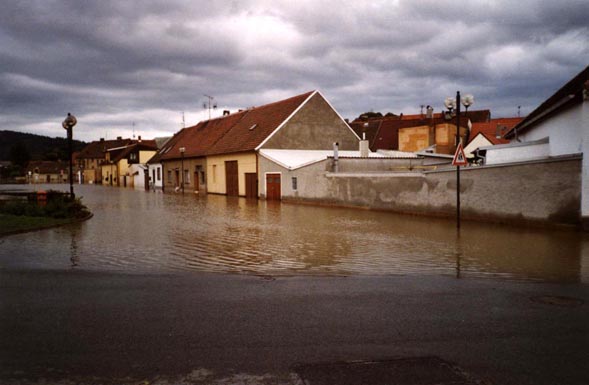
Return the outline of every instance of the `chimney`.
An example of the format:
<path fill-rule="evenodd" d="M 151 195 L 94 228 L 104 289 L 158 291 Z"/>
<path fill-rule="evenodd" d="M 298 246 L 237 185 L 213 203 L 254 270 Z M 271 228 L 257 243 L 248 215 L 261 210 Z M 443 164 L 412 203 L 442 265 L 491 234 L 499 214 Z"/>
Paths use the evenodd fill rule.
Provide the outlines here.
<path fill-rule="evenodd" d="M 434 110 L 429 104 L 426 109 L 426 118 L 428 119 L 432 119 L 433 117 L 433 110 Z"/>
<path fill-rule="evenodd" d="M 497 139 L 501 139 L 502 135 L 501 133 L 502 129 L 501 125 L 499 124 L 497 124 L 496 128 L 496 132 L 495 136 Z"/>
<path fill-rule="evenodd" d="M 100 138 L 100 142 L 104 142 L 105 139 L 104 138 Z"/>
<path fill-rule="evenodd" d="M 141 136 L 139 134 L 138 138 L 138 142 L 141 142 L 142 140 Z"/>
<path fill-rule="evenodd" d="M 230 115 L 230 110 L 223 110 L 223 116 L 227 116 Z"/>
<path fill-rule="evenodd" d="M 117 136 L 117 140 L 122 140 L 122 136 Z"/>
<path fill-rule="evenodd" d="M 366 140 L 365 132 L 364 131 L 362 139 L 359 143 L 359 145 L 360 157 L 365 158 L 369 157 L 369 144 L 368 140 Z"/>

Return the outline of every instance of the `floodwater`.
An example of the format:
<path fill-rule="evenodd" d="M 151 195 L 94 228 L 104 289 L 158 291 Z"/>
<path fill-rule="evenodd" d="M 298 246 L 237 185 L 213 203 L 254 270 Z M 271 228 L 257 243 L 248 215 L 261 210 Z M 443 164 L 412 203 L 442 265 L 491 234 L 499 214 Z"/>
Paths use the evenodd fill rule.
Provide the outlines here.
<path fill-rule="evenodd" d="M 211 195 L 199 196 L 192 193 L 180 194 L 166 194 L 92 185 L 75 185 L 75 191 L 95 215 L 88 221 L 59 228 L 8 236 L 0 239 L 0 269 L 73 269 L 133 273 L 165 273 L 198 271 L 251 274 L 267 276 L 291 275 L 436 275 L 550 282 L 589 282 L 589 238 L 586 234 L 573 231 L 526 229 L 464 221 L 458 234 L 453 220 L 400 215 L 375 211 L 287 204 Z M 69 189 L 66 185 L 45 186 L 0 186 L 0 189 Z"/>

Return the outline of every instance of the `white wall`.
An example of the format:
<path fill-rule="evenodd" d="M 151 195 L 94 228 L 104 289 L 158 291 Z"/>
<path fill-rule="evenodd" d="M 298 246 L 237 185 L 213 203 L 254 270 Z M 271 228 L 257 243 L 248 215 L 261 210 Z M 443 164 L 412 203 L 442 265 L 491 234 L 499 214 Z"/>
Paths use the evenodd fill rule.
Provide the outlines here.
<path fill-rule="evenodd" d="M 549 143 L 545 141 L 540 143 L 536 142 L 529 144 L 524 143 L 513 145 L 515 144 L 498 145 L 487 148 L 485 165 L 491 165 L 502 164 L 514 162 L 520 162 L 532 160 L 544 159 L 548 157 L 550 152 Z"/>
<path fill-rule="evenodd" d="M 163 177 L 164 179 L 162 164 L 158 163 L 158 164 L 148 164 L 149 170 L 150 181 L 152 184 L 152 188 L 158 189 L 162 189 L 163 185 Z M 158 174 L 158 168 L 160 177 L 159 181 L 157 178 Z M 154 177 L 155 174 L 155 179 Z"/>
<path fill-rule="evenodd" d="M 555 156 L 582 153 L 583 131 L 588 129 L 589 122 L 583 118 L 583 111 L 586 107 L 587 102 L 576 105 L 542 122 L 523 134 L 518 136 L 521 142 L 528 142 L 538 140 L 546 137 L 550 138 L 550 147 L 549 156 Z"/>
<path fill-rule="evenodd" d="M 475 138 L 471 140 L 469 144 L 464 148 L 464 151 L 467 157 L 472 157 L 475 150 L 480 147 L 490 146 L 493 145 L 485 136 L 479 133 Z"/>

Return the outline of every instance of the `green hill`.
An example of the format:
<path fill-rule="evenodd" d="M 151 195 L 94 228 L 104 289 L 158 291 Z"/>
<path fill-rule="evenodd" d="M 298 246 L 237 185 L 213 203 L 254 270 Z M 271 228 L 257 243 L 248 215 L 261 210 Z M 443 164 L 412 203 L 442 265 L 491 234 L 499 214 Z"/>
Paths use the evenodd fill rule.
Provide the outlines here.
<path fill-rule="evenodd" d="M 12 161 L 16 153 L 21 153 L 20 156 L 26 157 L 27 152 L 30 160 L 61 160 L 66 161 L 68 158 L 68 145 L 65 133 L 63 138 L 57 137 L 53 138 L 34 134 L 4 130 L 0 130 L 0 161 Z M 73 151 L 80 151 L 87 143 L 73 139 Z"/>

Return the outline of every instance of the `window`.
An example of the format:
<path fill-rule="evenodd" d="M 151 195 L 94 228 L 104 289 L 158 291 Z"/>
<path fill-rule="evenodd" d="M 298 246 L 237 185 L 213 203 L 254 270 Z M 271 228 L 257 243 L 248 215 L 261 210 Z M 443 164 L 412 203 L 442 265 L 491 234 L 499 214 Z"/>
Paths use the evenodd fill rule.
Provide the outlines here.
<path fill-rule="evenodd" d="M 213 165 L 212 168 L 212 173 L 213 183 L 216 183 L 217 166 L 218 165 Z"/>
<path fill-rule="evenodd" d="M 185 168 L 184 173 L 184 184 L 190 184 L 190 175 L 189 170 L 186 170 Z"/>
<path fill-rule="evenodd" d="M 167 172 L 167 183 L 170 184 L 172 183 L 172 172 L 173 171 L 169 170 Z"/>
<path fill-rule="evenodd" d="M 292 190 L 297 190 L 297 177 L 292 177 Z"/>
<path fill-rule="evenodd" d="M 158 167 L 156 168 L 157 172 L 157 181 L 160 181 L 161 179 L 161 168 Z"/>

